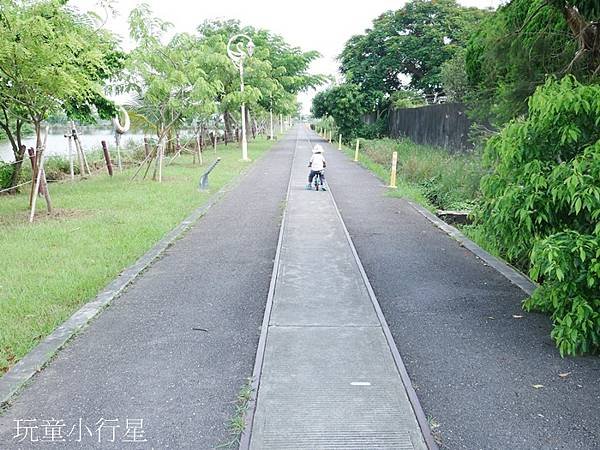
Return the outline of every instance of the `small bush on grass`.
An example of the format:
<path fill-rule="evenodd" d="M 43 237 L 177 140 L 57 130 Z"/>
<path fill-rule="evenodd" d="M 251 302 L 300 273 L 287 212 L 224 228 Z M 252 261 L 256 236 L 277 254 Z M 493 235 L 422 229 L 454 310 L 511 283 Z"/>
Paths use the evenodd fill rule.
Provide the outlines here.
<path fill-rule="evenodd" d="M 9 187 L 13 172 L 14 168 L 13 164 L 7 164 L 0 161 L 0 190 L 5 189 Z"/>
<path fill-rule="evenodd" d="M 45 158 L 44 167 L 44 172 L 45 170 L 47 180 L 54 181 L 64 179 L 66 175 L 70 173 L 70 165 L 68 159 L 60 156 L 50 156 Z M 80 171 L 76 163 L 74 165 L 74 171 L 76 174 Z"/>

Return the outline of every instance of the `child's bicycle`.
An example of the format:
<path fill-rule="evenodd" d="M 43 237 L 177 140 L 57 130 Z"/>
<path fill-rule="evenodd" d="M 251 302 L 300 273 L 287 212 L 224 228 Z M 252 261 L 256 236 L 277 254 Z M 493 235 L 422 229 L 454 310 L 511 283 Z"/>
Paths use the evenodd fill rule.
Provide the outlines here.
<path fill-rule="evenodd" d="M 322 177 L 321 179 L 322 171 L 317 171 L 313 179 L 313 184 L 316 191 L 319 191 L 320 189 L 325 190 L 325 189 L 323 186 Z"/>

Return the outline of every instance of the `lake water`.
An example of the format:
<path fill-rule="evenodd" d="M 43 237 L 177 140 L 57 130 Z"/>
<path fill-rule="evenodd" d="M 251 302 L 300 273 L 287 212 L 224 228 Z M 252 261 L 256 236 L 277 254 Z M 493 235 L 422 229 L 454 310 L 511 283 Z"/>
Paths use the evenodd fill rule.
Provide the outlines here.
<path fill-rule="evenodd" d="M 79 132 L 79 137 L 85 152 L 101 148 L 101 141 L 105 139 L 110 150 L 115 148 L 114 130 L 107 129 L 92 129 Z M 66 131 L 53 130 L 48 136 L 46 156 L 56 155 L 68 156 L 68 140 L 63 136 Z M 14 161 L 14 157 L 10 143 L 7 139 L 0 142 L 0 160 L 8 162 Z M 144 134 L 134 134 L 126 133 L 121 140 L 121 148 L 125 147 L 131 139 L 138 145 L 142 145 Z M 23 140 L 23 144 L 28 147 L 35 147 L 35 136 L 31 136 Z"/>

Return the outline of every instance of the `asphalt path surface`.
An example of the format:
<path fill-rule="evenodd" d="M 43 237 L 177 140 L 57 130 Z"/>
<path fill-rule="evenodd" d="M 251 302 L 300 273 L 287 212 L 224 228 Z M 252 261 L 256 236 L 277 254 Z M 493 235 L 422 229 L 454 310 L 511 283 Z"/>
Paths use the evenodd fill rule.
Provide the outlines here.
<path fill-rule="evenodd" d="M 290 172 L 296 133 L 292 133 L 250 169 L 249 174 L 156 262 L 81 334 L 73 339 L 0 416 L 0 448 L 161 448 L 196 449 L 213 448 L 229 440 L 226 422 L 234 415 L 236 395 L 252 371 L 277 243 L 281 214 Z M 545 315 L 524 313 L 519 306 L 525 294 L 425 219 L 404 200 L 388 197 L 382 182 L 332 147 L 327 145 L 327 179 L 409 373 L 416 392 L 443 449 L 600 449 L 600 362 L 597 357 L 561 358 L 549 337 L 551 323 Z M 66 442 L 42 442 L 59 428 Z M 17 422 L 26 435 L 21 442 L 15 438 Z M 32 432 L 39 441 L 30 442 Z"/>
<path fill-rule="evenodd" d="M 596 357 L 561 358 L 550 337 L 551 323 L 546 315 L 525 313 L 520 306 L 525 294 L 419 214 L 404 200 L 387 196 L 385 184 L 329 144 L 326 152 L 328 182 L 383 311 L 423 408 L 444 448 L 457 449 L 600 449 L 600 360 Z M 321 140 L 313 132 L 312 139 Z"/>
<path fill-rule="evenodd" d="M 209 449 L 225 443 L 231 438 L 226 423 L 234 416 L 236 395 L 251 375 L 273 264 L 295 141 L 295 132 L 291 132 L 249 170 L 238 185 L 207 212 L 183 238 L 179 240 L 83 332 L 72 340 L 32 382 L 0 418 L 0 449 L 25 448 L 109 448 L 130 449 L 144 448 Z M 60 435 L 64 442 L 48 442 L 52 433 Z"/>

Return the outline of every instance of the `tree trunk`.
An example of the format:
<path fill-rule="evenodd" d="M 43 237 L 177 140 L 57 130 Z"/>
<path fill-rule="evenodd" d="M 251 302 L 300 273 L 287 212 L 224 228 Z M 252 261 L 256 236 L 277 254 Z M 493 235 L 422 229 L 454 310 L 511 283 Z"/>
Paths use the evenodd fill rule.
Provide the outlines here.
<path fill-rule="evenodd" d="M 246 105 L 245 112 L 245 117 L 246 135 L 247 137 L 251 133 L 254 139 L 255 135 L 255 131 L 252 126 L 251 124 L 250 117 L 250 112 L 248 107 Z M 249 132 L 250 129 L 250 133 Z"/>
<path fill-rule="evenodd" d="M 15 194 L 19 192 L 19 188 L 15 187 L 19 184 L 19 182 L 22 166 L 24 156 L 25 158 L 26 149 L 26 145 L 21 145 L 20 151 L 16 154 L 16 162 L 13 166 L 13 168 L 9 185 L 10 189 L 8 192 L 11 194 Z"/>
<path fill-rule="evenodd" d="M 597 22 L 591 23 L 584 18 L 577 8 L 572 6 L 565 6 L 562 10 L 563 15 L 573 35 L 578 41 L 579 45 L 579 49 L 573 60 L 570 64 L 568 70 L 569 70 L 577 60 L 585 54 L 589 54 L 590 59 L 588 65 L 592 73 L 597 73 L 600 69 L 600 29 Z"/>
<path fill-rule="evenodd" d="M 9 121 L 8 114 L 3 109 L 6 122 L 0 122 L 0 127 L 4 130 L 11 145 L 13 153 L 15 159 L 15 163 L 12 168 L 11 178 L 8 186 L 10 189 L 7 193 L 14 194 L 20 190 L 15 187 L 19 182 L 20 175 L 21 173 L 22 163 L 26 150 L 21 141 L 21 131 L 23 123 L 20 119 L 17 119 L 15 123 L 15 133 L 12 132 Z"/>
<path fill-rule="evenodd" d="M 233 134 L 232 129 L 232 119 L 230 113 L 226 110 L 223 116 L 225 127 L 225 132 L 224 139 L 225 145 L 227 145 L 230 139 Z"/>

